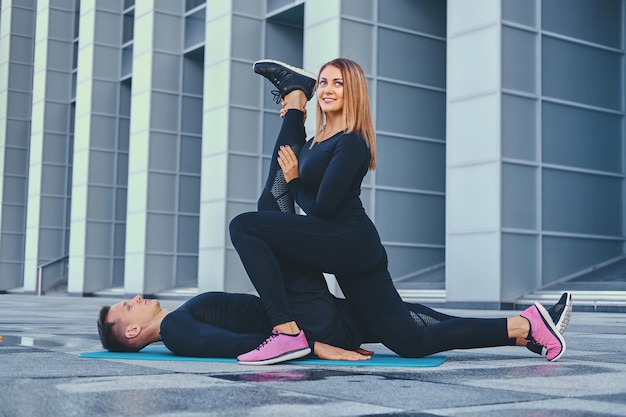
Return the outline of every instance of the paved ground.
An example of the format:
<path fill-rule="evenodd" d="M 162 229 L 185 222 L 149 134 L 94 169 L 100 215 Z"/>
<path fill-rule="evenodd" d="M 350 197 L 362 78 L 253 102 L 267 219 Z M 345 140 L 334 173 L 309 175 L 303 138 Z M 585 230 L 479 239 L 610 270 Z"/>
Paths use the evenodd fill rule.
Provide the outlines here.
<path fill-rule="evenodd" d="M 96 315 L 101 305 L 115 303 L 117 299 L 52 296 L 9 295 L 0 295 L 0 334 L 4 339 L 0 344 L 0 416 L 122 416 L 133 414 L 155 416 L 309 416 L 542 416 L 626 416 L 626 313 L 574 312 L 566 337 L 568 349 L 561 361 L 550 363 L 525 349 L 510 347 L 448 352 L 448 361 L 436 368 L 392 368 L 277 365 L 269 367 L 247 367 L 230 363 L 119 361 L 79 358 L 78 353 L 101 349 L 95 330 Z M 447 310 L 453 314 L 489 317 L 512 314 L 508 312 Z M 166 309 L 178 306 L 181 301 L 165 300 L 161 302 Z M 367 345 L 380 354 L 388 351 L 380 345 Z"/>

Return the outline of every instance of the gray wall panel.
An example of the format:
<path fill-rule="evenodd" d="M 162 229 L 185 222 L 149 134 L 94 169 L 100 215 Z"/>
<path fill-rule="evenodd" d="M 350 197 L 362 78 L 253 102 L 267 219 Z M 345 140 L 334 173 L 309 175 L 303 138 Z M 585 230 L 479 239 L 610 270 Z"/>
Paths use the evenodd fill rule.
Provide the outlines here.
<path fill-rule="evenodd" d="M 544 102 L 542 109 L 542 158 L 544 163 L 555 164 L 571 167 L 616 173 L 624 173 L 624 140 L 622 131 L 624 117 L 620 115 Z"/>
<path fill-rule="evenodd" d="M 542 174 L 543 226 L 545 231 L 563 232 L 620 237 L 624 237 L 623 215 L 624 211 L 623 202 L 623 179 L 614 177 L 602 176 L 571 172 L 544 169 Z"/>
<path fill-rule="evenodd" d="M 542 88 L 544 96 L 590 105 L 613 110 L 623 110 L 623 53 L 594 48 L 586 45 L 578 44 L 544 36 L 542 40 Z"/>

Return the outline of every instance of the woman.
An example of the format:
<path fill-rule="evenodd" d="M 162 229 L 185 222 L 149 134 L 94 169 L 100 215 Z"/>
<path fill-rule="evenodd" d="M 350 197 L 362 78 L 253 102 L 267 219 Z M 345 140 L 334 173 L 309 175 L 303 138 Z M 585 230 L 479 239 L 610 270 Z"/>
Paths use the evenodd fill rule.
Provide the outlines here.
<path fill-rule="evenodd" d="M 517 316 L 506 319 L 459 319 L 447 320 L 433 326 L 421 327 L 412 318 L 396 290 L 387 269 L 387 257 L 376 228 L 366 214 L 359 197 L 364 175 L 376 166 L 376 147 L 366 79 L 360 66 L 352 60 L 339 58 L 322 65 L 317 80 L 317 120 L 315 137 L 307 142 L 304 130 L 305 104 L 313 96 L 315 76 L 277 61 L 265 60 L 255 63 L 255 71 L 269 79 L 277 88 L 282 102 L 284 119 L 277 143 L 277 161 L 291 196 L 308 215 L 299 215 L 278 211 L 261 211 L 241 214 L 232 220 L 230 226 L 231 239 L 252 282 L 264 303 L 274 331 L 259 347 L 237 358 L 242 364 L 269 364 L 304 356 L 310 351 L 304 335 L 294 320 L 285 296 L 285 277 L 281 272 L 282 261 L 335 275 L 349 305 L 362 322 L 367 323 L 374 336 L 397 354 L 407 357 L 419 357 L 451 349 L 514 345 L 516 337 L 532 339 L 547 349 L 547 360 L 557 360 L 565 350 L 565 343 L 545 309 L 538 303 Z M 301 146 L 298 156 L 291 148 L 291 144 Z"/>

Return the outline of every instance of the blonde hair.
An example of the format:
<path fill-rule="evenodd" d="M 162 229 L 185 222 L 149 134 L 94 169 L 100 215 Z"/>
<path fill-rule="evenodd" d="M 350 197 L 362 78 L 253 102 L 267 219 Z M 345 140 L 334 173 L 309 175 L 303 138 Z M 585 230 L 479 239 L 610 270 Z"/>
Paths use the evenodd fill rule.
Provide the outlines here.
<path fill-rule="evenodd" d="M 327 66 L 333 66 L 337 68 L 341 71 L 344 83 L 344 96 L 343 115 L 347 128 L 345 133 L 350 133 L 354 132 L 363 136 L 370 150 L 370 160 L 369 169 L 373 170 L 376 166 L 376 141 L 370 106 L 367 81 L 361 67 L 354 61 L 344 58 L 336 58 L 322 65 L 319 71 L 320 74 Z M 317 105 L 316 134 L 320 134 L 324 127 L 324 115 L 318 101 Z"/>

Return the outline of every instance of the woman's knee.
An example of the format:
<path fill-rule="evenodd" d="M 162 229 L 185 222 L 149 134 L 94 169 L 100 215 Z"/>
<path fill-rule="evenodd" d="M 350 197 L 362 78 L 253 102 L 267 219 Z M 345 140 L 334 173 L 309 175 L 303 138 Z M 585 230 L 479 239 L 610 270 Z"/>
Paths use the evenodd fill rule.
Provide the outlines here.
<path fill-rule="evenodd" d="M 231 240 L 236 239 L 240 235 L 245 232 L 251 222 L 252 215 L 257 214 L 254 212 L 245 212 L 247 213 L 242 213 L 238 215 L 231 220 L 229 224 L 229 229 Z"/>

